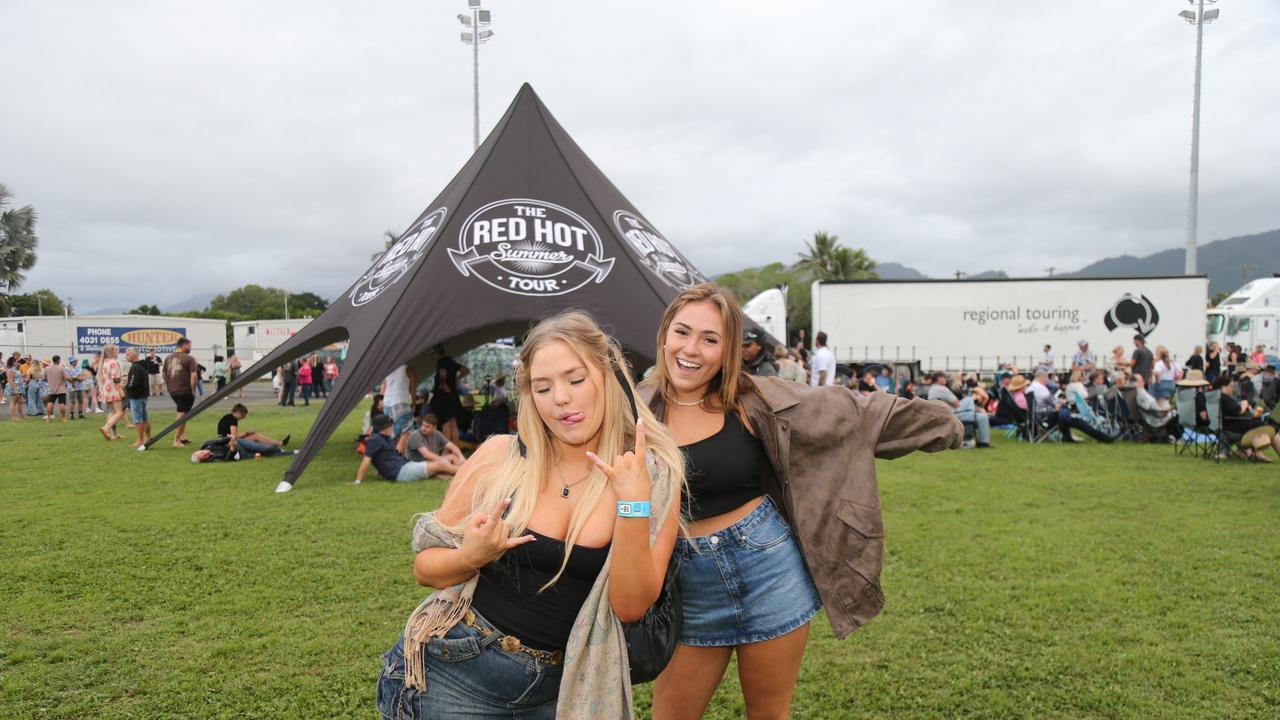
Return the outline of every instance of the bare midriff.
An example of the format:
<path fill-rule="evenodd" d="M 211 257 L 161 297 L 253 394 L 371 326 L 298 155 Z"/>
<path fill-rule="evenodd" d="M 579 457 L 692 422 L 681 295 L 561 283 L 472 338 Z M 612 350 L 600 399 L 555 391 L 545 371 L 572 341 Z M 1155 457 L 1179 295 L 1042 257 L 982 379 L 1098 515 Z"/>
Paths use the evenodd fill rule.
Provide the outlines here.
<path fill-rule="evenodd" d="M 688 523 L 690 537 L 702 537 L 730 527 L 744 518 L 763 502 L 764 496 L 760 496 L 729 512 Z"/>

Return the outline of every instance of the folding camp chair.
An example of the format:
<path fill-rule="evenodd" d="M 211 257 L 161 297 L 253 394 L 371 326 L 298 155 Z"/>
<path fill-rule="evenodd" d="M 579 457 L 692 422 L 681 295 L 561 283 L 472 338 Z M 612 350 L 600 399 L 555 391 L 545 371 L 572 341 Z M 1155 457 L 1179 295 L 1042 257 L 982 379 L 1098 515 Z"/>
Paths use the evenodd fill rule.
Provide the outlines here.
<path fill-rule="evenodd" d="M 1008 422 L 1005 438 L 1009 439 L 1015 437 L 1020 441 L 1024 438 L 1026 418 L 1026 412 L 1018 407 L 1011 394 L 1006 388 L 1000 387 L 997 394 L 997 416 Z"/>
<path fill-rule="evenodd" d="M 1134 440 L 1141 440 L 1145 429 L 1145 423 L 1142 422 L 1141 415 L 1136 398 L 1136 388 L 1130 387 L 1122 387 L 1119 392 L 1126 415 L 1127 434 Z"/>
<path fill-rule="evenodd" d="M 1056 424 L 1051 425 L 1046 421 L 1040 420 L 1040 414 L 1037 410 L 1036 400 L 1033 393 L 1026 393 L 1027 407 L 1025 428 L 1026 436 L 1029 442 L 1036 444 L 1049 439 L 1057 441 L 1061 441 L 1061 435 Z"/>
<path fill-rule="evenodd" d="M 1174 442 L 1175 454 L 1182 454 L 1189 448 L 1193 448 L 1198 455 L 1204 453 L 1202 438 L 1204 437 L 1199 431 L 1201 425 L 1196 413 L 1196 398 L 1197 390 L 1193 387 L 1178 388 L 1175 398 L 1178 420 L 1182 432 Z"/>
<path fill-rule="evenodd" d="M 1223 435 L 1221 407 L 1220 401 L 1221 397 L 1221 390 L 1213 390 L 1205 392 L 1205 400 L 1207 415 L 1207 423 L 1204 432 L 1211 438 L 1206 450 L 1206 459 L 1211 455 L 1215 462 L 1221 460 L 1223 455 L 1230 457 L 1231 449 Z"/>

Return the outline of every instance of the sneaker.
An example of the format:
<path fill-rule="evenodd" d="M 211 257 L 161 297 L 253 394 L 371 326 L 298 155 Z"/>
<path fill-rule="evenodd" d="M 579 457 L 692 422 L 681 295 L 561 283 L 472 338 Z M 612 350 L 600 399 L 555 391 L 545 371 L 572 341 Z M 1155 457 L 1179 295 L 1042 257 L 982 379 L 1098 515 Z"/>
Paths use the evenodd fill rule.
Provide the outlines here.
<path fill-rule="evenodd" d="M 103 414 L 104 410 L 100 408 L 97 408 L 93 411 L 97 414 Z"/>
<path fill-rule="evenodd" d="M 979 449 L 994 449 L 993 446 L 988 443 L 977 443 L 975 447 Z"/>

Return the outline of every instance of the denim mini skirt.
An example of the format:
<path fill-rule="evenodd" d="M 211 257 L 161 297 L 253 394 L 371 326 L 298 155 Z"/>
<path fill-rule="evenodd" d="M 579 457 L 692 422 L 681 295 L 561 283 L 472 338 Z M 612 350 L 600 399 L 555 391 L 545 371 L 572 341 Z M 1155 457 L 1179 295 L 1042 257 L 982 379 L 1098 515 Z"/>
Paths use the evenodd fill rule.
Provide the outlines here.
<path fill-rule="evenodd" d="M 442 718 L 493 718 L 535 720 L 554 720 L 563 666 L 546 663 L 524 653 L 504 651 L 498 643 L 501 634 L 476 612 L 476 621 L 493 631 L 487 638 L 478 630 L 460 622 L 448 631 L 443 638 L 432 638 L 425 647 L 426 690 L 422 692 L 405 686 L 406 665 L 402 637 L 382 658 L 382 669 L 377 688 L 377 705 L 382 717 L 388 720 L 424 720 Z"/>
<path fill-rule="evenodd" d="M 678 539 L 674 555 L 679 564 L 677 578 L 683 601 L 683 622 L 680 643 L 692 646 L 734 646 L 771 640 L 797 629 L 813 618 L 823 606 L 791 528 L 767 495 L 761 504 L 734 525 L 706 536 Z"/>

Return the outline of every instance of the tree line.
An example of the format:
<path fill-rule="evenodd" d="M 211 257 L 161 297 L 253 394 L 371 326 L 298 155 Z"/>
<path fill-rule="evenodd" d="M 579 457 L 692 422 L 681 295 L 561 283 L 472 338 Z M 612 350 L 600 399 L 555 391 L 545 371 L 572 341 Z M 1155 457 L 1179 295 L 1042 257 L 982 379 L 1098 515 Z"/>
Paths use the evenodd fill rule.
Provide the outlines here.
<path fill-rule="evenodd" d="M 814 329 L 810 327 L 812 314 L 811 284 L 816 281 L 877 279 L 876 264 L 863 250 L 843 246 L 836 235 L 819 230 L 806 244 L 805 252 L 798 253 L 798 259 L 789 265 L 780 262 L 724 274 L 715 278 L 718 283 L 734 292 L 740 302 L 744 303 L 765 290 L 786 286 L 787 326 L 793 337 L 785 340 L 791 344 L 798 330 L 805 329 L 807 337 L 812 337 Z"/>

